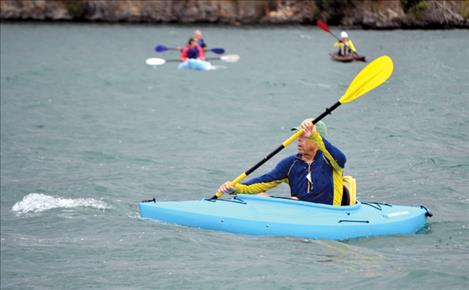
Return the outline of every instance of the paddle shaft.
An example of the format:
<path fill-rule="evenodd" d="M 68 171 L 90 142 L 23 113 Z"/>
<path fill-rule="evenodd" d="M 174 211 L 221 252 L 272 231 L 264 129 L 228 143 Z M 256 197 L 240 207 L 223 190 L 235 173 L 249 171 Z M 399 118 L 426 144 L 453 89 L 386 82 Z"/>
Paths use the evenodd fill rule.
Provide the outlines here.
<path fill-rule="evenodd" d="M 166 60 L 166 62 L 182 62 L 182 60 L 178 59 L 168 59 L 170 60 Z M 220 60 L 220 58 L 215 57 L 213 58 L 207 58 L 203 61 L 219 60 Z"/>
<path fill-rule="evenodd" d="M 155 51 L 159 53 L 159 52 L 172 51 L 181 51 L 185 48 L 177 48 L 167 47 L 163 45 L 159 45 L 155 47 Z M 205 48 L 202 50 L 212 52 L 218 54 L 223 54 L 225 53 L 225 49 L 221 48 L 215 48 L 207 49 L 209 48 Z"/>
<path fill-rule="evenodd" d="M 212 58 L 207 58 L 204 60 L 202 61 L 218 60 L 222 59 L 219 57 L 214 57 Z M 178 59 L 170 59 L 168 60 L 164 61 L 166 62 L 182 62 L 182 60 Z"/>
<path fill-rule="evenodd" d="M 235 185 L 239 183 L 270 159 L 289 145 L 303 134 L 304 130 L 300 129 L 294 134 L 288 138 L 280 145 L 260 161 L 249 169 L 241 174 L 236 178 L 230 182 L 230 186 L 234 187 Z M 320 115 L 311 122 L 315 124 L 334 111 L 338 107 L 342 104 L 338 100 L 334 105 L 327 109 Z M 218 192 L 210 199 L 216 199 L 220 197 L 224 193 Z"/>
<path fill-rule="evenodd" d="M 279 146 L 262 160 L 249 169 L 243 173 L 247 176 L 250 174 L 278 153 L 289 145 L 299 137 L 302 135 L 303 131 L 302 129 L 297 132 L 287 139 Z M 339 101 L 329 108 L 326 108 L 326 109 L 322 114 L 312 121 L 313 124 L 315 124 L 321 120 L 326 116 L 332 113 L 332 111 L 336 109 L 337 107 L 341 105 Z M 301 131 L 301 134 L 297 133 Z"/>
<path fill-rule="evenodd" d="M 165 62 L 183 62 L 179 59 L 168 59 L 170 60 L 165 60 Z"/>
<path fill-rule="evenodd" d="M 207 59 L 206 57 L 204 61 L 222 60 L 223 60 L 222 57 L 208 57 Z M 165 62 L 183 62 L 179 59 L 168 59 L 170 60 L 166 60 Z"/>
<path fill-rule="evenodd" d="M 217 60 L 222 60 L 221 57 L 209 57 L 204 60 L 208 61 Z"/>

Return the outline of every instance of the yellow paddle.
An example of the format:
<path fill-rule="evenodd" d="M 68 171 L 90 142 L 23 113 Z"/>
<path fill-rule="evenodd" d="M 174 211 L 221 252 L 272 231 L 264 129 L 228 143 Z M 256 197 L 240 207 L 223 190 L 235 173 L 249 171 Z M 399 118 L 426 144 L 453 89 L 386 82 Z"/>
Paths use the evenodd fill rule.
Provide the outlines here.
<path fill-rule="evenodd" d="M 390 57 L 386 56 L 381 56 L 369 64 L 355 77 L 342 97 L 331 107 L 326 109 L 322 114 L 312 121 L 315 124 L 325 117 L 342 104 L 349 103 L 357 99 L 371 90 L 379 86 L 387 80 L 391 75 L 393 71 L 393 63 Z M 275 155 L 294 141 L 303 134 L 304 130 L 300 129 L 294 134 L 288 138 L 278 147 L 268 155 L 265 158 L 230 182 L 230 185 L 233 187 L 240 182 L 255 170 Z M 216 192 L 214 196 L 210 199 L 216 199 L 222 196 L 224 192 Z"/>

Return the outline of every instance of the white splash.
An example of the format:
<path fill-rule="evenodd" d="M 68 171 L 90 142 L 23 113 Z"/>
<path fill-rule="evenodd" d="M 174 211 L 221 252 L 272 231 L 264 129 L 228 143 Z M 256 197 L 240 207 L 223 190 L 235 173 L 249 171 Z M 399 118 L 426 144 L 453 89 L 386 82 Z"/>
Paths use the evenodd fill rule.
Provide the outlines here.
<path fill-rule="evenodd" d="M 111 207 L 102 201 L 91 198 L 67 199 L 55 197 L 40 193 L 30 193 L 24 197 L 22 201 L 15 203 L 12 208 L 12 211 L 19 213 L 37 212 L 41 212 L 57 208 L 66 208 L 85 207 L 89 207 L 96 208 L 102 210 L 107 209 Z"/>

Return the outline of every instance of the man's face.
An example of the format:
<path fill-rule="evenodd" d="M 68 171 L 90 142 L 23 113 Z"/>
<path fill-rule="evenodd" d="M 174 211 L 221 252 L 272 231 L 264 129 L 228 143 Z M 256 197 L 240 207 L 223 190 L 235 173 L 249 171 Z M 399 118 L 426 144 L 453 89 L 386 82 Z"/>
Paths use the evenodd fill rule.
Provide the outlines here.
<path fill-rule="evenodd" d="M 298 153 L 303 154 L 307 153 L 306 154 L 314 152 L 315 149 L 316 151 L 317 146 L 316 144 L 309 140 L 303 135 L 301 136 L 300 136 L 297 143 L 297 147 Z"/>

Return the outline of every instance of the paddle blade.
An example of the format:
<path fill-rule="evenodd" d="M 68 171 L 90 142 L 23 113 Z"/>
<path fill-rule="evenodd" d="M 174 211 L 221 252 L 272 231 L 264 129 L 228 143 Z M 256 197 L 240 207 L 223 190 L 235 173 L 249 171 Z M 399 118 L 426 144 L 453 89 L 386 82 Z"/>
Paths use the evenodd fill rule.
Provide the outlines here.
<path fill-rule="evenodd" d="M 342 104 L 351 102 L 373 89 L 379 86 L 390 77 L 393 71 L 393 62 L 391 58 L 387 56 L 381 56 L 366 66 L 354 79 L 349 86 L 347 90 L 343 96 L 338 100 Z"/>
<path fill-rule="evenodd" d="M 147 65 L 151 65 L 153 66 L 157 65 L 161 65 L 165 63 L 166 61 L 164 59 L 158 58 L 148 58 L 148 60 L 147 58 L 145 62 Z"/>
<path fill-rule="evenodd" d="M 158 53 L 160 52 L 164 52 L 168 50 L 169 49 L 165 46 L 163 45 L 159 45 L 155 47 L 155 51 Z"/>
<path fill-rule="evenodd" d="M 224 54 L 225 52 L 226 51 L 222 48 L 213 48 L 209 50 L 212 52 L 218 54 Z"/>
<path fill-rule="evenodd" d="M 322 30 L 330 33 L 331 32 L 327 24 L 320 19 L 317 20 L 317 25 L 318 25 L 321 30 L 322 28 Z"/>
<path fill-rule="evenodd" d="M 238 55 L 232 54 L 234 55 L 225 55 L 220 57 L 220 59 L 226 62 L 232 62 L 230 63 L 238 62 L 240 58 L 240 56 Z"/>

